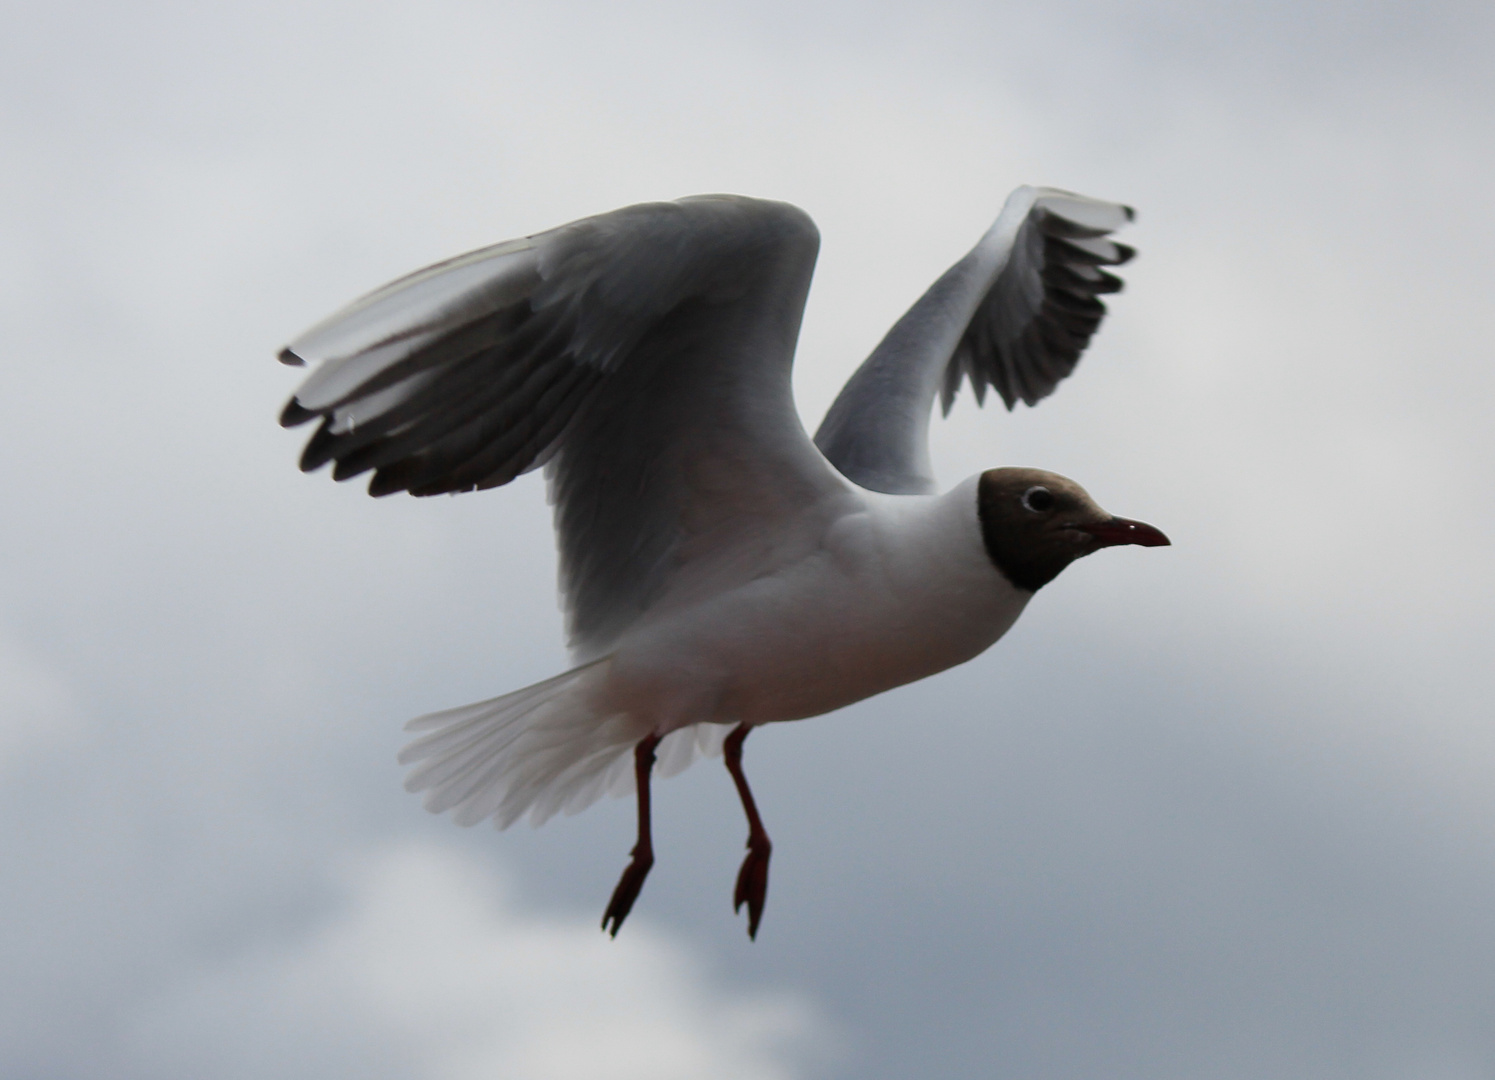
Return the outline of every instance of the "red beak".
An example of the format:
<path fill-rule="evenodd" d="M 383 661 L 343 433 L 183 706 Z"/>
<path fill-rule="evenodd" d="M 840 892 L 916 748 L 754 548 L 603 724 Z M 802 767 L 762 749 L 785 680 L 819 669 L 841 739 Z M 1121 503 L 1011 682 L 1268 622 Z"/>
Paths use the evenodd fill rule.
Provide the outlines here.
<path fill-rule="evenodd" d="M 1159 529 L 1145 523 L 1113 516 L 1110 520 L 1094 524 L 1076 526 L 1095 537 L 1098 542 L 1097 548 L 1122 545 L 1155 546 L 1169 546 L 1171 542 Z"/>

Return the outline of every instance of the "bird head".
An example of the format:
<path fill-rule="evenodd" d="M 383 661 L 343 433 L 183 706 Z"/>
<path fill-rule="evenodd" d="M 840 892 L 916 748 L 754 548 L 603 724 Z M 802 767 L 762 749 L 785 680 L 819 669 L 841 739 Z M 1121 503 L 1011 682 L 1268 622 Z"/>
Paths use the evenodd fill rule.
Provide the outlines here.
<path fill-rule="evenodd" d="M 1162 546 L 1171 544 L 1167 537 L 1153 526 L 1109 514 L 1099 506 L 1079 484 L 1058 474 L 1030 468 L 1003 468 L 984 471 L 978 482 L 978 513 L 985 547 L 994 564 L 1013 585 L 1034 592 L 1055 578 L 1068 564 L 1101 548 L 1121 545 Z"/>

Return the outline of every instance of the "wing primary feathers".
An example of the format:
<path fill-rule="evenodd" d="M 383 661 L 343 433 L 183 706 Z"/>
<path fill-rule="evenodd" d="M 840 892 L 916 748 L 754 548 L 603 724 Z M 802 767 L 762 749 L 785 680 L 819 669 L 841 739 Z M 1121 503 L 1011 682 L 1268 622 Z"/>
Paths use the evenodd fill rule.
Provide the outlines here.
<path fill-rule="evenodd" d="M 335 460 L 334 479 L 343 481 L 371 469 L 381 469 L 419 451 L 420 465 L 408 467 L 414 484 L 433 468 L 460 463 L 475 452 L 470 441 L 511 425 L 513 416 L 534 404 L 558 373 L 552 369 L 570 334 L 565 317 L 537 317 L 527 308 L 509 308 L 455 329 L 410 357 L 377 372 L 319 413 L 349 414 L 348 426 L 325 422 L 309 441 L 302 455 L 301 468 L 307 472 Z M 402 378 L 413 387 L 404 398 L 362 422 L 351 419 L 378 394 L 400 388 Z M 317 414 L 294 401 L 286 408 L 294 418 Z"/>
<path fill-rule="evenodd" d="M 370 468 L 382 467 L 410 454 L 432 447 L 438 440 L 478 418 L 487 410 L 502 406 L 505 397 L 517 383 L 522 383 L 543 361 L 542 357 L 528 356 L 503 364 L 487 353 L 475 355 L 456 365 L 438 381 L 414 395 L 394 420 L 399 430 L 377 431 L 367 440 L 350 442 L 346 451 L 338 453 L 341 465 L 349 470 L 337 479 L 350 477 Z"/>
<path fill-rule="evenodd" d="M 462 448 L 464 452 L 460 460 L 432 458 L 431 464 L 406 482 L 405 486 L 413 495 L 422 496 L 477 490 L 480 486 L 493 487 L 506 483 L 527 469 L 546 440 L 555 436 L 571 417 L 578 401 L 600 378 L 600 373 L 584 367 L 573 366 L 563 370 L 545 386 L 527 416 L 502 432 L 486 432 Z"/>
<path fill-rule="evenodd" d="M 371 494 L 385 495 L 402 489 L 421 496 L 476 489 L 477 483 L 512 465 L 506 481 L 526 469 L 537 451 L 530 451 L 530 458 L 521 460 L 535 433 L 553 429 L 546 423 L 555 408 L 574 402 L 567 392 L 589 389 L 601 374 L 594 370 L 570 364 L 540 365 L 511 401 L 505 401 L 503 410 L 482 412 L 457 429 L 430 444 L 427 449 L 379 467 L 370 486 Z"/>
<path fill-rule="evenodd" d="M 1089 239 L 1050 237 L 1048 246 L 1055 252 L 1055 257 L 1071 263 L 1087 263 L 1093 265 L 1124 265 L 1135 256 L 1135 248 L 1106 238 Z"/>
<path fill-rule="evenodd" d="M 500 408 L 473 412 L 455 425 L 449 424 L 450 414 L 440 416 L 440 432 L 428 438 L 407 440 L 416 447 L 411 452 L 379 454 L 375 482 L 382 495 L 394 490 L 428 488 L 445 474 L 456 491 L 464 487 L 455 477 L 466 463 L 497 441 L 501 443 L 530 421 L 521 415 L 515 419 L 507 401 L 502 401 Z M 519 391 L 527 401 L 538 400 L 544 390 L 563 373 L 537 364 Z M 429 489 L 428 494 L 440 493 Z"/>
<path fill-rule="evenodd" d="M 1122 280 L 1106 268 L 1127 264 L 1136 251 L 1109 236 L 1136 216 L 1129 207 L 1050 188 L 1025 187 L 1012 192 L 999 217 L 974 248 L 935 282 L 890 331 L 837 397 L 816 435 L 816 443 L 836 467 L 858 484 L 889 493 L 917 493 L 935 490 L 927 446 L 929 412 L 935 398 L 946 415 L 966 380 L 979 407 L 993 388 L 1010 411 L 1020 401 L 1032 406 L 1050 394 L 1072 373 L 1107 310 L 1097 297 L 1122 290 Z"/>
<path fill-rule="evenodd" d="M 424 342 L 414 333 L 391 336 L 370 349 L 368 353 L 353 356 L 346 360 L 350 373 L 362 365 L 370 368 L 364 378 L 350 383 L 339 393 L 318 398 L 314 390 L 326 395 L 326 386 L 347 379 L 341 369 L 334 367 L 322 385 L 314 387 L 313 382 L 323 372 L 319 369 L 296 394 L 296 400 L 305 407 L 320 410 L 335 409 L 367 397 L 405 380 L 423 370 L 429 370 L 467 357 L 495 345 L 511 332 L 511 327 L 523 319 L 525 311 L 509 308 L 492 313 L 438 335 L 426 333 Z M 419 342 L 408 354 L 394 356 L 380 365 L 369 362 L 376 355 L 410 343 L 413 339 Z"/>
<path fill-rule="evenodd" d="M 578 368 L 569 376 L 565 385 L 554 388 L 555 401 L 549 409 L 549 416 L 503 464 L 472 484 L 470 490 L 486 490 L 506 484 L 522 473 L 527 472 L 546 462 L 545 452 L 548 447 L 553 447 L 595 385 L 605 377 L 603 373 L 585 368 Z"/>
<path fill-rule="evenodd" d="M 1134 250 L 1109 240 L 1050 211 L 1038 217 L 1041 236 L 1033 232 L 1018 237 L 1014 251 L 1035 252 L 1036 278 L 1043 286 L 1037 307 L 1024 317 L 1017 294 L 992 297 L 972 321 L 960 359 L 980 403 L 980 388 L 988 382 L 996 388 L 1010 410 L 1020 400 L 1031 406 L 1052 392 L 1073 370 L 1106 310 L 1096 296 L 1121 291 L 1123 281 L 1098 267 L 1121 264 L 1134 256 Z M 1017 335 L 1002 341 L 996 326 L 1012 327 L 1015 321 L 1021 326 Z M 1091 235 L 1072 235 L 1077 231 Z"/>

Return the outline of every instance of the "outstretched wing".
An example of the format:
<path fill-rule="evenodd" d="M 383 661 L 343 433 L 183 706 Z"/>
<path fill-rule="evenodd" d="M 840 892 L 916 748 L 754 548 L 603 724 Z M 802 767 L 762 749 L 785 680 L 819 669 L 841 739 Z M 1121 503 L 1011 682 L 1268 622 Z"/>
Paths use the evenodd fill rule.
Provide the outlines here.
<path fill-rule="evenodd" d="M 664 590 L 680 567 L 715 544 L 744 544 L 845 486 L 810 443 L 794 408 L 790 384 L 791 361 L 819 241 L 813 222 L 791 205 L 729 196 L 707 196 L 628 208 L 464 255 L 401 279 L 356 302 L 296 340 L 281 355 L 282 361 L 318 365 L 284 409 L 282 424 L 321 420 L 300 461 L 306 471 L 332 461 L 335 480 L 372 472 L 369 493 L 430 495 L 495 487 L 548 462 L 561 556 L 561 575 L 573 644 L 582 656 L 597 655 Z"/>
<path fill-rule="evenodd" d="M 1022 187 L 1010 196 L 996 222 L 971 252 L 947 271 L 890 331 L 839 394 L 816 435 L 815 444 L 846 477 L 867 488 L 894 494 L 924 494 L 936 490 L 928 453 L 928 424 L 937 392 L 947 414 L 962 381 L 968 378 L 980 403 L 990 385 L 1011 410 L 1019 399 L 1031 406 L 1051 393 L 1073 370 L 1106 311 L 1098 295 L 1119 290 L 1123 283 L 1101 267 L 1126 263 L 1134 250 L 1106 238 L 1134 216 L 1128 207 L 1049 188 Z"/>

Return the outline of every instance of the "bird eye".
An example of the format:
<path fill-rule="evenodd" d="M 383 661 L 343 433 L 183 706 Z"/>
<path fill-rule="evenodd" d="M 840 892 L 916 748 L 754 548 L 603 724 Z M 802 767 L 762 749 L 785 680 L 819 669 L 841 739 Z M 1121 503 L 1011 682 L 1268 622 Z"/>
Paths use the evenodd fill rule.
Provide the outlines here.
<path fill-rule="evenodd" d="M 1055 497 L 1047 488 L 1040 486 L 1035 486 L 1024 492 L 1021 498 L 1022 505 L 1029 511 L 1039 513 L 1048 511 L 1054 506 Z"/>

